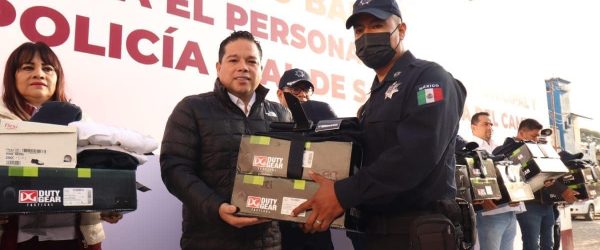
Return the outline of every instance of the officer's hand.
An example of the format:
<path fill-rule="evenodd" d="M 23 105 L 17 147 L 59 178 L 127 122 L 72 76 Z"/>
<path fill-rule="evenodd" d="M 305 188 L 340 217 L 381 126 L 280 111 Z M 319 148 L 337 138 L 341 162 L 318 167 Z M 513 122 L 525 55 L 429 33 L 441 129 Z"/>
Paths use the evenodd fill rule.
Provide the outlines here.
<path fill-rule="evenodd" d="M 7 224 L 8 222 L 8 216 L 6 216 L 0 215 L 0 225 Z"/>
<path fill-rule="evenodd" d="M 319 184 L 319 187 L 315 194 L 307 201 L 301 204 L 293 210 L 293 215 L 296 216 L 300 213 L 312 209 L 312 211 L 308 217 L 303 227 L 304 232 L 309 233 L 313 233 L 319 231 L 324 231 L 328 229 L 330 224 L 338 217 L 342 215 L 344 211 L 337 198 L 334 191 L 334 181 L 328 179 L 311 171 L 310 176 L 315 182 Z"/>
<path fill-rule="evenodd" d="M 123 218 L 123 214 L 118 212 L 104 212 L 100 214 L 101 219 L 111 224 L 115 224 L 116 223 Z"/>
<path fill-rule="evenodd" d="M 568 203 L 570 204 L 574 203 L 577 199 L 576 195 L 580 194 L 579 193 L 570 188 L 565 189 L 561 195 L 564 200 Z"/>
<path fill-rule="evenodd" d="M 482 204 L 482 206 L 484 209 L 484 211 L 487 211 L 492 210 L 496 208 L 497 208 L 497 207 L 493 200 L 484 200 Z"/>
<path fill-rule="evenodd" d="M 219 208 L 219 215 L 221 219 L 230 225 L 237 228 L 241 228 L 247 226 L 258 224 L 270 221 L 270 220 L 262 218 L 250 217 L 244 217 L 233 215 L 237 211 L 237 207 L 232 205 L 228 203 L 222 203 Z"/>

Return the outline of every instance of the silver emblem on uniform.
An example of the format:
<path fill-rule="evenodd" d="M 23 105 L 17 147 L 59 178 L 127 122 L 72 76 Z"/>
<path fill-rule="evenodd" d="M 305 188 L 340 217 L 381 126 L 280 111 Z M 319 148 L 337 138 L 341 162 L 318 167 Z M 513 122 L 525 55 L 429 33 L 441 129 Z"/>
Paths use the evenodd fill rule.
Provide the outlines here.
<path fill-rule="evenodd" d="M 401 83 L 400 83 L 396 81 L 390 86 L 388 88 L 385 93 L 385 97 L 384 100 L 387 99 L 391 99 L 396 92 L 398 92 L 398 88 Z"/>
<path fill-rule="evenodd" d="M 400 71 L 398 71 L 394 73 L 393 76 L 395 78 L 396 78 L 403 72 Z"/>

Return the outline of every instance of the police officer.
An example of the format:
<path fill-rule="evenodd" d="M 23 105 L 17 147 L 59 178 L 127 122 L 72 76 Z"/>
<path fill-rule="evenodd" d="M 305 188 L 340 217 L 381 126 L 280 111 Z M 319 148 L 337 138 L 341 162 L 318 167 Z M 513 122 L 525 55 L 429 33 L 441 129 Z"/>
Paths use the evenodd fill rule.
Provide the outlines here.
<path fill-rule="evenodd" d="M 293 68 L 284 72 L 279 82 L 277 94 L 280 103 L 287 107 L 283 92 L 287 92 L 292 94 L 298 98 L 304 111 L 309 119 L 317 124 L 320 120 L 333 119 L 337 117 L 333 110 L 328 103 L 312 100 L 310 98 L 314 91 L 314 86 L 310 79 L 310 77 L 306 71 L 297 68 Z"/>
<path fill-rule="evenodd" d="M 466 95 L 465 88 L 437 63 L 418 59 L 410 52 L 405 49 L 402 43 L 406 33 L 406 25 L 402 20 L 396 0 L 357 0 L 353 7 L 353 14 L 347 19 L 346 28 L 354 27 L 356 54 L 365 65 L 375 70 L 376 76 L 372 84 L 370 97 L 365 104 L 361 122 L 361 127 L 364 133 L 363 143 L 364 151 L 363 166 L 356 175 L 334 182 L 315 174 L 311 175 L 320 186 L 314 196 L 294 210 L 295 214 L 308 209 L 313 209 L 304 226 L 306 231 L 312 232 L 326 230 L 334 218 L 340 216 L 346 209 L 358 206 L 367 218 L 366 236 L 368 249 L 409 249 L 409 224 L 419 215 L 432 213 L 432 206 L 437 200 L 454 199 L 456 192 L 454 181 L 454 145 Z"/>

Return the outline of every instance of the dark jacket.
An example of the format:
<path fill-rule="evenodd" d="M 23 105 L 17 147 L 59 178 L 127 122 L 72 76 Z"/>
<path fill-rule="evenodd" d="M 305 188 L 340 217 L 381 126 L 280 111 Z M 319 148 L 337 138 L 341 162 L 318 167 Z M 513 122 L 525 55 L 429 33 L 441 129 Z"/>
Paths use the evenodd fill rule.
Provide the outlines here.
<path fill-rule="evenodd" d="M 364 106 L 361 121 L 361 126 L 363 133 L 363 166 L 355 176 L 335 182 L 335 192 L 343 208 L 347 208 L 359 205 L 367 214 L 402 215 L 416 211 L 431 210 L 434 201 L 442 199 L 453 199 L 456 194 L 454 175 L 454 164 L 455 140 L 466 96 L 466 91 L 463 85 L 436 63 L 416 59 L 408 50 L 395 64 L 381 83 L 376 77 L 370 90 L 371 94 Z"/>
<path fill-rule="evenodd" d="M 232 102 L 224 87 L 217 78 L 213 92 L 186 97 L 177 104 L 167 122 L 162 143 L 160 159 L 162 179 L 169 191 L 183 202 L 183 233 L 181 241 L 182 249 L 279 249 L 280 241 L 279 227 L 275 221 L 238 229 L 222 221 L 218 213 L 219 206 L 225 202 L 230 202 L 236 168 L 239 146 L 242 135 L 268 131 L 269 123 L 275 121 L 291 121 L 291 115 L 284 107 L 277 103 L 265 100 L 268 89 L 260 85 L 256 90 L 256 101 L 252 106 L 248 117 Z"/>

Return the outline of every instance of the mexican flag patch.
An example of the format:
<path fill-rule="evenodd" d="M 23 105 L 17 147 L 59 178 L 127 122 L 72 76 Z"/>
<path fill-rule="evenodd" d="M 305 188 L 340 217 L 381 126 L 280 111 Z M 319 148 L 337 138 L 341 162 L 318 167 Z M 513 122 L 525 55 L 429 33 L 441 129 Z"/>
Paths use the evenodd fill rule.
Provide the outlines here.
<path fill-rule="evenodd" d="M 418 105 L 422 105 L 435 102 L 442 101 L 443 99 L 443 93 L 442 88 L 438 85 L 435 87 L 427 87 L 422 89 L 417 92 Z"/>

